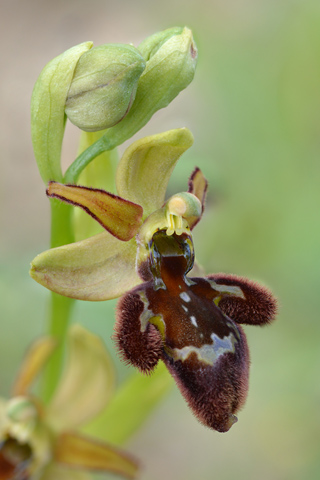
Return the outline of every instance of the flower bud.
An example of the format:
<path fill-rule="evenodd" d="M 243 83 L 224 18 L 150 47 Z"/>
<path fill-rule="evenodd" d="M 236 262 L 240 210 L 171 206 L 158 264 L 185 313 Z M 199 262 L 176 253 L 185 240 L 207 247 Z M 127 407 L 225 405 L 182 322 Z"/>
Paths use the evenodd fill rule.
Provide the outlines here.
<path fill-rule="evenodd" d="M 183 89 L 187 87 L 194 77 L 197 59 L 197 49 L 194 42 L 191 30 L 187 28 L 176 27 L 154 34 L 143 41 L 138 48 L 144 58 L 147 62 L 147 66 L 138 88 L 142 92 L 152 88 L 153 96 L 153 104 L 156 110 L 167 106 Z M 158 86 L 154 85 L 157 80 Z"/>
<path fill-rule="evenodd" d="M 156 111 L 167 106 L 183 89 L 187 87 L 192 80 L 194 76 L 197 58 L 197 49 L 194 42 L 191 30 L 187 28 L 180 28 L 176 27 L 153 35 L 142 42 L 138 48 L 142 55 L 146 61 L 146 67 L 139 80 L 135 100 L 130 111 L 123 121 L 111 129 L 110 134 L 115 139 L 117 144 L 121 143 L 132 136 L 146 124 Z"/>
<path fill-rule="evenodd" d="M 33 147 L 40 174 L 45 184 L 50 180 L 62 181 L 61 161 L 61 150 L 65 127 L 65 104 L 68 92 L 78 60 L 86 51 L 92 48 L 92 42 L 86 42 L 71 48 L 52 60 L 45 66 L 37 80 L 32 94 L 31 105 L 31 130 Z"/>
<path fill-rule="evenodd" d="M 93 48 L 82 55 L 78 62 L 67 98 L 65 111 L 69 119 L 73 124 L 86 131 L 97 131 L 111 127 L 119 122 L 128 112 L 134 100 L 139 79 L 145 68 L 145 61 L 136 48 L 130 45 L 118 44 L 107 44 Z"/>

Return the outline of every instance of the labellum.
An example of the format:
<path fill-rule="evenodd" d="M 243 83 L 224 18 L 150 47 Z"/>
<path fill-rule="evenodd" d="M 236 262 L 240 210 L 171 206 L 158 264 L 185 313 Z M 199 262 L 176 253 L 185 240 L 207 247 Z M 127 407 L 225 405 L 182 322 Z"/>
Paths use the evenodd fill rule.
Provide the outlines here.
<path fill-rule="evenodd" d="M 275 301 L 267 290 L 246 280 L 228 276 L 217 276 L 217 283 L 214 276 L 201 278 L 190 278 L 186 275 L 194 265 L 194 254 L 192 238 L 188 233 L 168 235 L 163 229 L 154 234 L 149 244 L 149 258 L 147 264 L 140 265 L 140 274 L 145 282 L 121 298 L 118 305 L 115 339 L 121 354 L 125 361 L 137 367 L 143 372 L 151 372 L 160 359 L 165 363 L 194 414 L 203 424 L 220 432 L 226 432 L 237 420 L 235 414 L 245 402 L 248 388 L 249 354 L 246 339 L 242 329 L 237 322 L 237 312 L 240 311 L 240 323 L 268 323 L 275 314 Z M 246 313 L 250 314 L 259 311 L 260 319 L 246 317 Z M 228 309 L 233 313 L 232 318 L 226 315 Z M 248 290 L 251 294 L 246 298 Z M 219 307 L 220 301 L 224 308 Z"/>
<path fill-rule="evenodd" d="M 26 480 L 29 478 L 27 472 L 27 467 L 30 462 L 32 458 L 32 452 L 30 446 L 27 444 L 20 443 L 15 439 L 10 437 L 3 441 L 0 445 L 0 480 Z"/>

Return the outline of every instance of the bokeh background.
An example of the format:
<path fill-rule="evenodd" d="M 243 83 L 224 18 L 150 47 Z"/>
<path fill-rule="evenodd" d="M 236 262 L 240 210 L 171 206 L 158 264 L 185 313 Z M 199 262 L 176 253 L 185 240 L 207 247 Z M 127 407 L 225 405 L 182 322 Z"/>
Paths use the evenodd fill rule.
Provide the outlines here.
<path fill-rule="evenodd" d="M 320 350 L 319 346 L 320 198 L 319 178 L 320 168 L 320 4 L 318 0 L 172 0 L 130 0 L 13 0 L 1 3 L 1 97 L 0 120 L 1 149 L 0 182 L 0 394 L 6 395 L 25 348 L 32 339 L 45 331 L 48 292 L 28 277 L 29 264 L 35 255 L 49 247 L 49 207 L 33 156 L 30 135 L 29 105 L 33 84 L 45 64 L 65 49 L 90 39 L 96 44 L 120 42 L 138 44 L 148 35 L 171 26 L 186 25 L 192 28 L 199 50 L 199 61 L 195 80 L 168 108 L 158 113 L 137 137 L 186 125 L 194 132 L 195 144 L 178 163 L 170 183 L 169 194 L 185 189 L 188 176 L 196 164 L 203 170 L 210 183 L 206 214 L 194 233 L 197 258 L 208 272 L 224 271 L 248 276 L 270 286 L 279 299 L 280 309 L 277 321 L 268 328 L 246 327 L 252 357 L 251 384 L 248 400 L 235 425 L 228 434 L 215 433 L 203 427 L 193 418 L 177 390 L 172 391 L 128 443 L 127 448 L 141 459 L 144 465 L 142 480 L 211 480 L 320 479 Z M 78 302 L 73 319 L 102 335 L 114 353 L 111 337 L 115 302 L 94 304 Z M 64 164 L 75 158 L 77 131 L 68 126 L 64 149 Z"/>

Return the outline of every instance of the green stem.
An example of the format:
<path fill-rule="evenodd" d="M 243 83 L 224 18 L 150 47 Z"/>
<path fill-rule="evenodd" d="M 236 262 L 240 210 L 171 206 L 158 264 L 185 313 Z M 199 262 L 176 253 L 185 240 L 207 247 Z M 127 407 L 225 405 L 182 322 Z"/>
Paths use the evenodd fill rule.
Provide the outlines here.
<path fill-rule="evenodd" d="M 75 300 L 71 299 L 52 292 L 51 294 L 49 316 L 49 324 L 48 333 L 57 340 L 57 346 L 47 365 L 44 379 L 43 397 L 45 402 L 48 402 L 51 398 L 56 388 L 61 375 L 62 368 L 65 350 L 66 336 L 70 321 L 73 307 Z"/>
<path fill-rule="evenodd" d="M 92 160 L 105 151 L 110 150 L 116 147 L 118 143 L 111 140 L 108 134 L 104 135 L 78 156 L 74 162 L 70 166 L 67 170 L 64 176 L 64 183 L 76 183 L 80 174 L 83 170 Z"/>
<path fill-rule="evenodd" d="M 51 297 L 49 313 L 49 322 L 48 331 L 49 335 L 54 337 L 57 341 L 58 346 L 55 352 L 49 360 L 44 377 L 43 394 L 44 400 L 48 403 L 56 387 L 61 374 L 61 369 L 64 355 L 66 334 L 70 321 L 74 300 L 51 292 Z M 51 199 L 51 248 L 56 247 L 70 243 L 74 241 L 71 216 L 72 212 L 72 207 L 62 203 L 55 199 Z"/>

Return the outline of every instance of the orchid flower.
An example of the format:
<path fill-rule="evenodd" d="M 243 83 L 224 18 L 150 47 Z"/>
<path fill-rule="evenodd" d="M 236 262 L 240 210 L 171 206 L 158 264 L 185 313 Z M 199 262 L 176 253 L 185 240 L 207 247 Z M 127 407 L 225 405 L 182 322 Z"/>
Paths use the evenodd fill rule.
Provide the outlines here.
<path fill-rule="evenodd" d="M 276 301 L 269 290 L 251 281 L 234 275 L 218 274 L 199 277 L 188 275 L 194 265 L 194 246 L 191 232 L 202 216 L 208 182 L 197 167 L 189 179 L 188 191 L 177 194 L 165 201 L 165 193 L 172 170 L 179 157 L 193 143 L 189 130 L 179 129 L 136 141 L 124 153 L 116 173 L 117 196 L 99 189 L 49 182 L 47 195 L 81 207 L 103 226 L 106 232 L 83 241 L 50 250 L 36 257 L 32 264 L 31 274 L 39 283 L 60 294 L 85 300 L 103 300 L 119 297 L 114 339 L 124 360 L 145 373 L 151 373 L 160 359 L 164 362 L 196 417 L 205 425 L 221 432 L 227 431 L 237 420 L 235 414 L 244 404 L 248 390 L 249 354 L 245 335 L 240 324 L 262 325 L 272 322 L 276 312 Z"/>
<path fill-rule="evenodd" d="M 26 480 L 30 478 L 40 480 L 90 480 L 89 471 L 115 472 L 127 478 L 135 478 L 137 471 L 137 464 L 131 457 L 118 449 L 77 432 L 78 428 L 82 426 L 99 413 L 105 406 L 113 392 L 114 386 L 114 374 L 111 361 L 102 341 L 97 336 L 75 324 L 69 331 L 68 342 L 68 359 L 59 385 L 51 402 L 46 407 L 30 390 L 31 384 L 43 368 L 46 361 L 54 351 L 55 341 L 50 337 L 43 337 L 33 343 L 26 355 L 12 389 L 12 397 L 8 400 L 0 398 L 0 480 Z"/>

